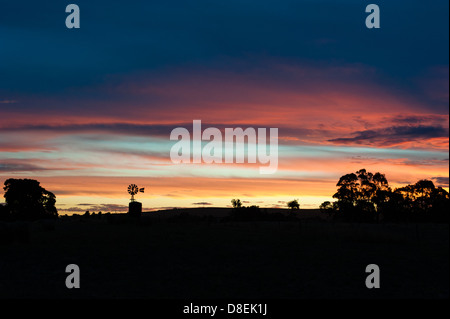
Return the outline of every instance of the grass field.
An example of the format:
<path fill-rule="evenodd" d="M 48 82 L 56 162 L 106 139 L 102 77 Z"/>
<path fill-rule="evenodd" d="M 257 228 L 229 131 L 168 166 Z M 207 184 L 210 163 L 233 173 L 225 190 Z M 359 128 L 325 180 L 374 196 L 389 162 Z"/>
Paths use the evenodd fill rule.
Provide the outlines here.
<path fill-rule="evenodd" d="M 58 220 L 53 224 L 29 223 L 30 237 L 29 243 L 16 242 L 0 245 L 0 298 L 6 298 L 205 298 L 270 298 L 285 299 L 324 298 L 449 298 L 449 224 L 358 224 L 323 222 L 316 218 L 307 218 L 293 222 L 228 222 L 165 218 L 162 212 L 144 215 L 140 222 L 108 222 L 104 216 L 100 219 L 69 218 Z M 377 264 L 381 271 L 381 289 L 368 289 L 365 285 L 365 269 L 368 264 Z M 67 289 L 65 285 L 67 264 L 76 264 L 80 267 L 81 289 Z"/>

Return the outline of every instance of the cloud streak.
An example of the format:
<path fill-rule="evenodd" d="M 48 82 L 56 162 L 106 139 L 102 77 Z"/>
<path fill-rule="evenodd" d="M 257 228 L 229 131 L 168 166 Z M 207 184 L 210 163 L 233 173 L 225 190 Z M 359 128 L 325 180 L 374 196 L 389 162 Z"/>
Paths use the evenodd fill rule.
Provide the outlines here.
<path fill-rule="evenodd" d="M 438 187 L 449 187 L 449 177 L 432 177 L 431 179 L 436 183 Z"/>
<path fill-rule="evenodd" d="M 359 131 L 352 133 L 353 137 L 345 138 L 339 138 L 331 139 L 328 141 L 338 144 L 348 144 L 371 145 L 379 147 L 389 147 L 407 143 L 424 141 L 436 139 L 448 139 L 449 132 L 447 128 L 440 126 L 429 126 L 419 125 L 417 126 L 397 126 L 372 130 Z"/>

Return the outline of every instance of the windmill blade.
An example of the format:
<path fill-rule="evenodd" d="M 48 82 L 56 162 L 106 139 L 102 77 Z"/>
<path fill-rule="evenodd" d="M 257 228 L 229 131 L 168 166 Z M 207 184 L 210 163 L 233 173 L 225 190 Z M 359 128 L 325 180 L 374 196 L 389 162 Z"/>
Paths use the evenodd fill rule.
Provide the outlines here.
<path fill-rule="evenodd" d="M 133 195 L 137 194 L 138 190 L 138 189 L 137 185 L 133 184 L 130 184 L 128 187 L 128 193 L 132 195 Z"/>

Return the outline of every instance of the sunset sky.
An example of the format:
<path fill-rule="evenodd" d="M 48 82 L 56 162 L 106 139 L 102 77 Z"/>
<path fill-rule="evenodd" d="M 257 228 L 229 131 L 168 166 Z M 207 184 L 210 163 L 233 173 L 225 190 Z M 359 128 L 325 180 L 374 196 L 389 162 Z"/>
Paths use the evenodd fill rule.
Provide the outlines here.
<path fill-rule="evenodd" d="M 449 178 L 449 1 L 363 1 L 359 0 L 257 1 L 234 0 L 174 1 L 78 1 L 41 1 L 1 2 L 0 7 L 0 183 L 9 178 L 30 178 L 39 180 L 46 189 L 56 194 L 59 214 L 89 211 L 124 211 L 129 201 L 127 187 L 131 182 L 145 188 L 145 193 L 136 195 L 145 210 L 177 207 L 228 206 L 232 198 L 239 198 L 247 205 L 266 207 L 285 206 L 287 201 L 298 198 L 302 208 L 314 208 L 332 197 L 339 177 L 362 168 L 385 174 L 392 187 L 401 186 L 427 178 L 448 190 Z M 279 167 L 274 175 L 260 175 L 258 164 L 173 164 L 168 153 L 175 142 L 168 139 L 173 128 L 182 127 L 192 130 L 192 120 L 201 120 L 203 128 L 279 128 Z M 81 29 L 66 29 L 65 6 L 75 2 L 81 9 Z M 381 29 L 367 29 L 365 7 L 370 3 L 378 4 L 381 11 Z"/>

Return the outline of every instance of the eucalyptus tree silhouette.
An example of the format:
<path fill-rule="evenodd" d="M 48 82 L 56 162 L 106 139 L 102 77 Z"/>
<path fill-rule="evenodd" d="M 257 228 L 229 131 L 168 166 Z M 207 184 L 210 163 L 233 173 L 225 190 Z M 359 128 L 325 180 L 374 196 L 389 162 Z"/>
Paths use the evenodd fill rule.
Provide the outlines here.
<path fill-rule="evenodd" d="M 347 174 L 341 177 L 336 185 L 338 188 L 337 192 L 332 196 L 341 201 L 355 204 L 359 201 L 367 201 L 376 204 L 383 202 L 386 196 L 391 190 L 385 175 L 378 172 L 374 174 L 363 169 L 361 169 L 355 173 Z"/>
<path fill-rule="evenodd" d="M 401 209 L 408 211 L 413 214 L 415 219 L 424 220 L 449 221 L 449 213 L 448 213 L 450 204 L 449 197 L 449 193 L 441 187 L 436 187 L 431 180 L 419 180 L 418 182 L 399 188 L 395 189 L 394 193 L 403 198 Z"/>
<path fill-rule="evenodd" d="M 340 178 L 336 186 L 338 187 L 337 192 L 332 196 L 338 200 L 337 204 L 339 211 L 346 213 L 349 218 L 354 219 L 371 220 L 379 218 L 379 213 L 384 204 L 388 201 L 391 190 L 385 175 L 378 172 L 374 174 L 363 169 L 361 169 L 354 173 L 346 174 Z"/>
<path fill-rule="evenodd" d="M 392 190 L 384 174 L 378 173 L 373 174 L 362 169 L 354 173 L 346 174 L 340 178 L 336 186 L 338 187 L 337 192 L 332 196 L 338 200 L 335 203 L 325 202 L 320 207 L 322 211 L 337 213 L 336 215 L 348 220 L 359 221 L 379 221 L 380 215 L 384 220 L 397 221 L 434 221 L 443 222 L 449 220 L 449 208 L 450 204 L 449 193 L 441 187 L 435 187 L 434 183 L 430 180 L 423 179 L 413 184 L 408 185 Z"/>

